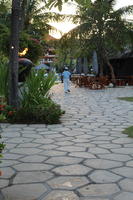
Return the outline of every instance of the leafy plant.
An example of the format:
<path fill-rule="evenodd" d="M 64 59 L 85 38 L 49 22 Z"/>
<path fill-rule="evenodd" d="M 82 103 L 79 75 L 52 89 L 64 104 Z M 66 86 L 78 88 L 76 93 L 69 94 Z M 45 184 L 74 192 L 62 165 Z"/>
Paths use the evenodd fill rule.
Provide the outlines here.
<path fill-rule="evenodd" d="M 133 97 L 120 97 L 117 99 L 122 100 L 133 102 Z"/>
<path fill-rule="evenodd" d="M 16 108 L 13 107 L 5 104 L 1 104 L 0 107 L 0 122 L 5 122 L 9 120 L 9 119 L 13 117 L 14 113 L 16 112 Z"/>
<path fill-rule="evenodd" d="M 27 77 L 25 82 L 23 86 L 20 90 L 21 94 L 21 98 L 20 101 L 21 107 L 28 108 L 32 106 L 33 105 L 38 105 L 43 104 L 44 100 L 44 97 L 49 97 L 49 92 L 52 86 L 55 84 L 56 78 L 55 74 L 51 73 L 49 73 L 47 77 L 45 76 L 44 75 L 44 70 L 40 70 L 36 73 L 35 71 L 31 71 L 31 74 Z"/>
<path fill-rule="evenodd" d="M 10 122 L 15 123 L 28 123 L 26 124 L 35 123 L 40 123 L 51 124 L 55 124 L 60 122 L 60 117 L 63 113 L 63 112 L 58 104 L 54 103 L 51 99 L 47 98 L 44 98 L 43 103 L 39 105 L 32 105 L 29 107 L 23 107 L 19 109 L 19 110 L 15 112 L 13 116 L 10 120 Z"/>
<path fill-rule="evenodd" d="M 56 78 L 55 74 L 53 73 L 49 73 L 48 76 L 44 76 L 44 70 L 39 70 L 37 73 L 33 70 L 27 78 L 23 85 L 20 89 L 21 96 L 20 99 L 20 107 L 18 110 L 12 111 L 12 115 L 7 117 L 8 121 L 12 123 L 41 123 L 50 124 L 59 123 L 60 116 L 64 113 L 63 112 L 58 104 L 55 103 L 51 100 L 49 90 L 50 92 L 51 87 L 55 84 Z"/>
<path fill-rule="evenodd" d="M 6 98 L 7 98 L 7 89 L 8 91 L 7 86 L 8 80 L 7 82 L 8 74 L 7 61 L 6 63 L 4 59 L 2 60 L 1 58 L 0 65 L 0 87 L 1 85 L 0 90 L 0 96 Z"/>
<path fill-rule="evenodd" d="M 126 128 L 123 132 L 123 133 L 128 135 L 128 137 L 132 137 L 133 139 L 133 126 Z"/>
<path fill-rule="evenodd" d="M 2 156 L 2 154 L 1 154 L 5 146 L 5 144 L 0 142 L 0 159 Z M 0 177 L 2 173 L 1 172 L 0 170 Z M 0 134 L 0 138 L 1 140 L 1 136 Z M 1 164 L 1 160 L 0 162 Z"/>

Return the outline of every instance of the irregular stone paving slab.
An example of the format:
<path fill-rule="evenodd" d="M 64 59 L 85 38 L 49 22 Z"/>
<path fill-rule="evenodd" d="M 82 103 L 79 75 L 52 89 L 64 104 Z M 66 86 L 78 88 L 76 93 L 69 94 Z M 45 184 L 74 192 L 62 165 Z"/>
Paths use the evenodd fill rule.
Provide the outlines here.
<path fill-rule="evenodd" d="M 114 144 L 103 144 L 101 145 L 101 144 L 97 146 L 100 147 L 107 149 L 118 148 L 122 147 L 120 146 L 122 145 Z"/>
<path fill-rule="evenodd" d="M 22 138 L 18 137 L 17 139 L 16 137 L 14 138 L 8 139 L 7 143 L 14 143 L 18 144 L 28 142 L 30 142 L 34 139 L 26 138 Z"/>
<path fill-rule="evenodd" d="M 78 189 L 78 191 L 82 196 L 89 197 L 93 196 L 97 197 L 95 196 L 99 197 L 103 197 L 105 196 L 114 194 L 120 191 L 120 190 L 116 184 L 92 184 L 87 186 L 80 188 L 82 189 Z"/>
<path fill-rule="evenodd" d="M 65 139 L 63 135 L 62 137 L 58 138 L 60 137 L 53 139 L 58 142 L 59 140 L 59 142 L 64 141 L 71 141 L 75 138 L 73 137 L 69 136 L 71 137 L 65 137 Z"/>
<path fill-rule="evenodd" d="M 123 164 L 121 162 L 111 161 L 103 159 L 87 159 L 84 163 L 86 166 L 97 169 L 108 169 L 122 166 Z"/>
<path fill-rule="evenodd" d="M 92 174 L 88 177 L 91 178 L 92 181 L 96 183 L 111 183 L 119 181 L 121 178 L 122 180 L 122 177 L 112 173 L 105 170 L 98 170 L 96 171 L 92 172 L 94 173 L 90 173 Z"/>
<path fill-rule="evenodd" d="M 124 147 L 132 147 L 133 149 L 133 143 L 131 144 L 124 144 Z"/>
<path fill-rule="evenodd" d="M 31 134 L 33 134 L 33 136 L 36 132 L 37 131 L 29 130 L 24 130 L 20 132 L 24 134 L 24 135 L 27 134 L 27 136 Z"/>
<path fill-rule="evenodd" d="M 3 152 L 4 154 L 6 151 L 9 152 L 7 151 L 14 148 L 18 145 L 16 144 L 10 144 L 5 142 L 6 144 L 5 148 Z"/>
<path fill-rule="evenodd" d="M 3 159 L 6 160 L 6 159 L 9 160 L 16 160 L 24 156 L 21 155 L 19 154 L 8 153 L 4 153 L 3 155 Z"/>
<path fill-rule="evenodd" d="M 17 128 L 16 126 L 16 128 L 11 126 L 8 127 L 10 128 L 4 128 L 4 132 L 10 132 L 14 133 L 15 132 L 23 130 L 22 129 L 22 127 L 21 126 Z"/>
<path fill-rule="evenodd" d="M 120 175 L 124 177 L 131 178 L 133 178 L 133 168 L 127 167 L 120 167 L 122 168 L 117 168 L 110 171 L 117 173 L 116 174 Z"/>
<path fill-rule="evenodd" d="M 31 183 L 39 183 L 43 182 L 43 183 L 47 180 L 51 178 L 53 175 L 53 174 L 49 172 L 45 172 L 45 171 L 43 172 L 21 172 L 17 173 L 17 174 L 14 179 L 13 183 L 16 184 Z"/>
<path fill-rule="evenodd" d="M 55 149 L 62 151 L 71 152 L 77 151 L 78 152 L 85 151 L 86 148 L 84 147 L 79 147 L 72 145 L 74 146 L 67 146 L 63 147 L 63 146 Z"/>
<path fill-rule="evenodd" d="M 26 130 L 35 130 L 35 127 L 31 127 L 29 126 L 27 127 L 23 127 L 24 132 Z"/>
<path fill-rule="evenodd" d="M 47 145 L 42 145 L 38 148 L 44 150 L 50 150 L 55 149 L 59 146 L 52 144 L 45 144 Z"/>
<path fill-rule="evenodd" d="M 75 164 L 79 163 L 84 159 L 78 158 L 76 158 L 64 156 L 65 157 L 53 157 L 47 160 L 45 163 L 52 164 L 57 166 L 58 165 L 64 165 Z"/>
<path fill-rule="evenodd" d="M 94 144 L 89 143 L 85 142 L 87 143 L 75 143 L 75 146 L 84 147 L 88 148 L 95 147 L 97 146 Z"/>
<path fill-rule="evenodd" d="M 83 186 L 89 183 L 89 180 L 87 178 L 80 176 L 73 176 L 75 177 L 67 176 L 62 176 L 55 178 L 49 181 L 48 182 L 49 185 L 54 189 L 68 189 L 70 190 L 75 189 L 79 187 Z"/>
<path fill-rule="evenodd" d="M 127 155 L 118 154 L 112 153 L 110 154 L 98 154 L 98 157 L 108 159 L 106 160 L 110 160 L 114 161 L 112 160 L 119 161 L 124 161 L 122 162 L 127 161 L 128 161 L 132 159 L 131 156 Z"/>
<path fill-rule="evenodd" d="M 59 167 L 54 168 L 56 169 L 51 170 L 59 175 L 85 175 L 93 169 L 86 167 L 82 165 L 76 164 L 78 165 L 74 164 L 76 165 L 71 165 Z"/>
<path fill-rule="evenodd" d="M 8 186 L 9 182 L 8 180 L 2 179 L 1 178 L 0 185 L 0 189 Z"/>
<path fill-rule="evenodd" d="M 78 130 L 72 131 L 74 130 L 69 131 L 71 130 L 65 132 L 63 131 L 62 133 L 67 136 L 75 136 L 84 134 L 84 132 L 82 132 L 83 130 L 82 131 Z"/>
<path fill-rule="evenodd" d="M 133 139 L 121 133 L 124 128 L 133 125 L 133 102 L 119 101 L 116 97 L 129 96 L 133 96 L 133 91 L 132 87 L 120 88 L 109 88 L 105 90 L 90 90 L 87 88 L 76 88 L 72 86 L 70 94 L 63 94 L 63 84 L 59 84 L 54 87 L 54 95 L 51 97 L 58 103 L 59 103 L 66 112 L 61 118 L 62 124 L 47 125 L 41 124 L 25 125 L 19 124 L 15 125 L 5 124 L 0 124 L 0 130 L 3 140 L 7 144 L 4 152 L 4 156 L 0 165 L 2 173 L 0 180 L 0 186 L 2 190 L 0 193 L 0 200 L 52 200 L 128 200 L 133 199 L 133 191 L 132 187 L 133 183 Z"/>
<path fill-rule="evenodd" d="M 25 162 L 32 163 L 40 163 L 47 159 L 48 158 L 40 155 L 33 155 L 31 156 L 26 156 L 18 160 Z"/>
<path fill-rule="evenodd" d="M 128 162 L 127 161 L 126 166 L 133 167 L 133 160 Z"/>
<path fill-rule="evenodd" d="M 133 193 L 127 192 L 122 192 L 122 193 L 118 195 L 113 199 L 116 200 L 132 200 L 133 198 Z"/>
<path fill-rule="evenodd" d="M 44 139 L 38 139 L 34 140 L 34 143 L 45 144 L 50 144 L 54 142 L 54 140 L 50 139 L 46 139 L 42 138 Z"/>
<path fill-rule="evenodd" d="M 43 139 L 43 136 L 38 134 L 37 135 L 35 131 L 35 134 L 31 133 L 26 134 L 22 134 L 23 137 L 28 138 L 32 138 L 41 139 L 39 138 Z"/>
<path fill-rule="evenodd" d="M 3 189 L 2 192 L 4 195 L 6 200 L 30 200 L 39 198 L 41 195 L 47 191 L 46 187 L 42 184 L 28 184 L 26 185 L 14 185 L 10 187 Z"/>
<path fill-rule="evenodd" d="M 42 144 L 29 143 L 23 143 L 16 146 L 19 148 L 23 147 L 21 148 L 26 147 L 32 148 L 36 147 L 40 147 L 41 145 Z"/>
<path fill-rule="evenodd" d="M 30 164 L 32 163 L 20 163 L 22 164 L 14 165 L 14 168 L 18 171 L 37 171 L 48 170 L 54 167 L 51 165 L 46 164 L 34 163 Z"/>
<path fill-rule="evenodd" d="M 125 179 L 119 182 L 120 187 L 124 190 L 129 192 L 133 192 L 133 179 L 127 179 L 129 178 Z"/>
<path fill-rule="evenodd" d="M 61 146 L 69 146 L 74 144 L 74 142 L 68 141 L 64 141 L 60 142 L 56 142 L 56 145 Z"/>
<path fill-rule="evenodd" d="M 118 149 L 111 149 L 111 151 L 115 153 L 126 154 L 133 154 L 133 148 L 118 148 L 120 149 L 116 148 Z"/>
<path fill-rule="evenodd" d="M 14 133 L 10 132 L 4 132 L 3 130 L 2 137 L 3 138 L 10 138 L 19 137 L 20 135 L 20 133 L 18 132 L 12 132 Z"/>
<path fill-rule="evenodd" d="M 113 139 L 113 143 L 121 144 L 125 144 L 132 143 L 132 139 L 131 138 L 127 138 L 123 137 L 125 138 L 122 137 L 121 138 L 114 140 Z"/>
<path fill-rule="evenodd" d="M 92 154 L 87 152 L 73 152 L 68 154 L 71 156 L 83 158 L 96 158 L 95 155 Z"/>
<path fill-rule="evenodd" d="M 11 169 L 13 168 L 7 167 L 3 167 L 5 168 L 0 168 L 0 170 L 2 173 L 2 174 L 1 178 L 8 179 L 12 177 L 14 174 L 15 176 L 15 170 Z M 0 182 L 2 182 L 1 180 Z"/>
<path fill-rule="evenodd" d="M 47 151 L 39 153 L 40 155 L 49 156 L 56 156 L 54 157 L 59 156 L 63 156 L 67 154 L 68 153 L 60 151 L 52 150 L 47 150 Z"/>
<path fill-rule="evenodd" d="M 13 166 L 20 163 L 21 162 L 19 162 L 15 160 L 2 160 L 2 163 L 0 163 L 0 167 L 4 167 Z"/>
<path fill-rule="evenodd" d="M 9 151 L 12 153 L 15 153 L 25 155 L 23 154 L 28 155 L 36 154 L 40 152 L 41 152 L 41 150 L 36 148 L 15 148 Z"/>
<path fill-rule="evenodd" d="M 90 198 L 86 197 L 88 198 L 84 197 L 81 197 L 80 200 L 110 200 L 106 198 Z"/>
<path fill-rule="evenodd" d="M 53 191 L 41 200 L 79 200 L 79 197 L 75 194 L 73 192 L 67 191 L 63 190 L 65 191 L 60 190 L 62 191 L 59 190 L 57 191 Z"/>
<path fill-rule="evenodd" d="M 109 150 L 97 147 L 95 148 L 89 148 L 88 152 L 92 153 L 93 154 L 101 154 L 110 153 L 110 151 Z"/>

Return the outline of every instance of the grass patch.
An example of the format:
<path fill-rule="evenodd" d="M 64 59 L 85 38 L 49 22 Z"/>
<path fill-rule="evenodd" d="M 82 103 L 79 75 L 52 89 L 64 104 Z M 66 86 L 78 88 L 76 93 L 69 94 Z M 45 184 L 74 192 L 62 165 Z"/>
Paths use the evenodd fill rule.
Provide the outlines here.
<path fill-rule="evenodd" d="M 120 97 L 117 99 L 121 100 L 130 101 L 128 102 L 133 102 L 133 97 Z"/>
<path fill-rule="evenodd" d="M 133 126 L 126 128 L 122 133 L 129 135 L 128 136 L 128 137 L 132 137 L 133 139 Z"/>

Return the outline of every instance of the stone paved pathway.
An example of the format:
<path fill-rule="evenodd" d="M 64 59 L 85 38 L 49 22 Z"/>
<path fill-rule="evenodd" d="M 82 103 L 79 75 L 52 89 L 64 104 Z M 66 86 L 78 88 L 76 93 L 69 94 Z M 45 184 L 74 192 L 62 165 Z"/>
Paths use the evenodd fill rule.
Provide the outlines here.
<path fill-rule="evenodd" d="M 121 88 L 110 88 L 103 90 L 94 91 L 83 88 L 76 88 L 72 87 L 72 93 L 64 95 L 62 86 L 58 85 L 54 87 L 54 99 L 63 106 L 61 107 L 66 110 L 66 114 L 62 118 L 62 124 L 54 125 L 17 125 L 1 124 L 1 132 L 6 145 L 3 161 L 0 165 L 3 174 L 0 179 L 0 200 L 133 200 L 133 140 L 120 132 L 125 128 L 133 124 L 133 103 L 119 100 L 116 98 L 119 96 L 133 96 L 133 87 Z"/>

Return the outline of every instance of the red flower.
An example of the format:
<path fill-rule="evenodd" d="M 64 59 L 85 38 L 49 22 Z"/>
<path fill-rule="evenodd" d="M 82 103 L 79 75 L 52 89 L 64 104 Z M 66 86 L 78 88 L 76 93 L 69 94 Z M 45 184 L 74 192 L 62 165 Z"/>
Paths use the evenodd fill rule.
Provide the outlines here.
<path fill-rule="evenodd" d="M 6 106 L 4 105 L 0 105 L 0 108 L 4 108 Z"/>
<path fill-rule="evenodd" d="M 10 111 L 9 110 L 8 115 L 13 115 L 14 111 Z"/>

